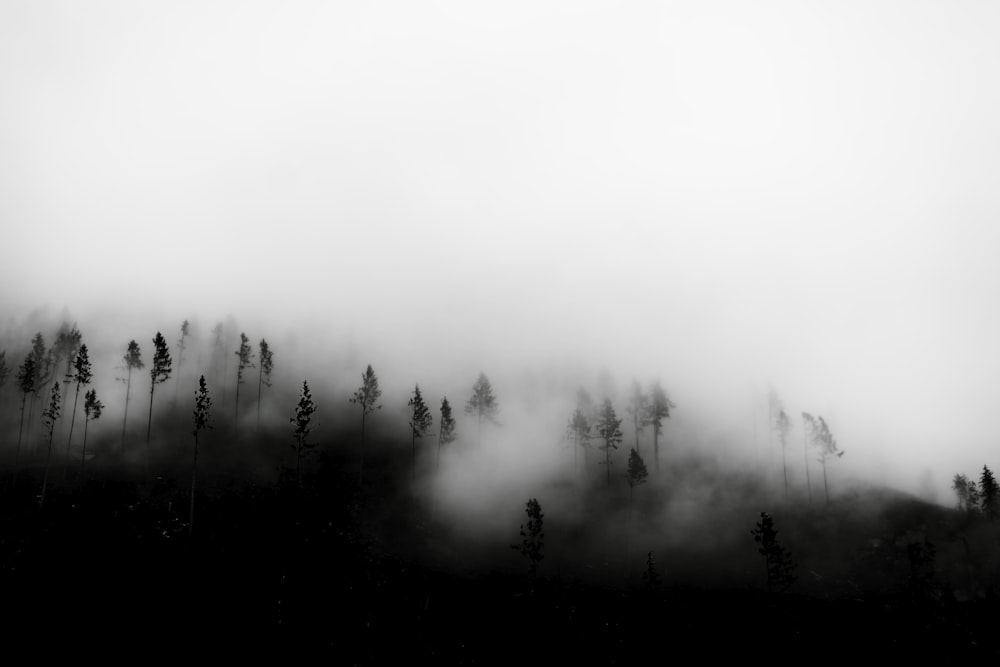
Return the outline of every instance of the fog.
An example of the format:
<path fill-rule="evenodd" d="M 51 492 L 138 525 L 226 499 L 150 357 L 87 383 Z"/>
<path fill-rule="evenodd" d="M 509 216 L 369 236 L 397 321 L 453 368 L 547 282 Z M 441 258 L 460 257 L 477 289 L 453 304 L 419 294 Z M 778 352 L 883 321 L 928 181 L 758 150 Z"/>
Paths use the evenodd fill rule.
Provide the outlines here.
<path fill-rule="evenodd" d="M 622 417 L 630 381 L 661 381 L 677 406 L 664 428 L 664 450 L 699 453 L 730 470 L 754 470 L 777 489 L 780 461 L 767 427 L 768 391 L 777 391 L 795 424 L 789 449 L 790 483 L 802 490 L 801 411 L 825 417 L 846 455 L 831 465 L 831 486 L 842 493 L 850 480 L 888 485 L 949 505 L 951 476 L 997 464 L 992 423 L 1000 371 L 997 268 L 997 95 L 999 10 L 980 4 L 845 3 L 821 8 L 781 2 L 753 8 L 737 3 L 506 3 L 495 10 L 455 3 L 370 3 L 362 7 L 303 2 L 170 4 L 40 2 L 0 6 L 0 206 L 5 250 L 0 272 L 3 343 L 12 369 L 22 361 L 36 330 L 50 343 L 61 321 L 77 322 L 95 363 L 95 385 L 108 408 L 94 435 L 112 439 L 123 393 L 113 371 L 133 337 L 148 356 L 157 330 L 174 346 L 182 320 L 190 318 L 202 356 L 164 386 L 163 399 L 190 400 L 199 366 L 209 363 L 211 327 L 225 322 L 230 372 L 240 330 L 275 347 L 275 386 L 263 414 L 278 424 L 290 417 L 303 379 L 313 385 L 327 442 L 357 416 L 347 400 L 369 362 L 383 383 L 383 408 L 373 421 L 376 436 L 407 445 L 406 400 L 418 381 L 434 413 L 445 394 L 459 413 L 480 370 L 490 377 L 502 407 L 501 426 L 488 431 L 482 455 L 467 461 L 469 442 L 446 457 L 440 499 L 464 497 L 467 510 L 508 502 L 507 527 L 540 485 L 557 482 L 570 453 L 560 441 L 579 385 L 599 401 L 607 392 Z M 141 427 L 149 376 L 140 374 L 129 419 Z M 631 437 L 625 426 L 616 472 L 621 474 Z"/>

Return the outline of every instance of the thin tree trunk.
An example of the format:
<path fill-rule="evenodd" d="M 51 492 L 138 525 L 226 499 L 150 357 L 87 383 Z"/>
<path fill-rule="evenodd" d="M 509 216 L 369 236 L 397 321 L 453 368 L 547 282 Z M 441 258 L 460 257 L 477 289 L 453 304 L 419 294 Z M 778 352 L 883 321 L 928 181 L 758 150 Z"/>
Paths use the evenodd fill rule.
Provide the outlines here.
<path fill-rule="evenodd" d="M 129 400 L 131 377 L 131 366 L 129 366 L 127 376 L 127 383 L 125 403 L 122 432 L 121 451 L 124 455 L 125 447 L 127 413 Z"/>
<path fill-rule="evenodd" d="M 829 504 L 829 498 L 827 478 L 825 463 L 825 459 L 820 462 L 822 463 L 824 484 L 825 496 L 825 500 L 827 507 Z"/>
<path fill-rule="evenodd" d="M 150 452 L 151 422 L 153 406 L 153 398 L 155 387 L 155 380 L 151 386 L 150 397 L 149 412 L 147 428 L 146 451 L 145 472 L 148 474 Z"/>
<path fill-rule="evenodd" d="M 300 464 L 302 448 L 302 444 L 300 442 L 296 448 L 296 487 L 298 488 L 300 485 Z"/>
<path fill-rule="evenodd" d="M 27 392 L 23 392 L 18 440 L 15 457 L 14 475 L 13 484 L 16 490 L 17 479 L 19 470 L 19 458 L 21 446 L 24 417 L 24 412 L 27 396 Z"/>
<path fill-rule="evenodd" d="M 659 471 L 659 457 L 658 442 L 659 430 L 654 424 L 654 454 L 655 468 L 658 473 Z"/>
<path fill-rule="evenodd" d="M 257 420 L 256 429 L 259 433 L 260 425 L 260 415 L 261 401 L 262 381 L 263 363 L 261 363 L 261 367 L 259 370 L 258 393 L 257 412 Z"/>
<path fill-rule="evenodd" d="M 84 471 L 86 456 L 86 449 L 87 435 L 88 427 L 90 419 L 85 419 L 85 428 L 83 442 L 83 450 L 81 460 L 81 478 Z"/>
<path fill-rule="evenodd" d="M 193 536 L 194 515 L 195 507 L 196 479 L 199 443 L 197 432 L 197 429 L 195 432 L 195 442 L 193 466 L 192 472 L 191 491 L 189 518 L 189 538 Z"/>
<path fill-rule="evenodd" d="M 440 466 L 440 456 L 442 445 L 442 435 L 443 434 L 439 433 L 439 440 L 436 459 L 435 473 L 439 472 Z"/>
<path fill-rule="evenodd" d="M 415 433 L 411 430 L 411 436 L 412 458 L 412 478 L 415 482 L 416 474 L 415 449 Z"/>
<path fill-rule="evenodd" d="M 237 379 L 235 395 L 235 406 L 234 425 L 234 429 L 238 428 L 239 403 L 239 399 L 240 379 L 238 373 Z"/>
<path fill-rule="evenodd" d="M 359 482 L 359 486 L 361 486 L 363 482 L 365 439 L 365 411 L 363 406 L 361 441 L 361 454 L 360 459 Z"/>
<path fill-rule="evenodd" d="M 811 505 L 811 484 L 809 467 L 808 450 L 808 446 L 807 437 L 804 431 L 804 454 L 805 468 L 807 480 L 807 485 L 808 501 Z"/>
<path fill-rule="evenodd" d="M 43 479 L 43 485 L 40 498 L 40 509 L 42 509 L 44 505 L 44 501 L 46 496 L 47 484 L 49 473 L 51 457 L 53 434 L 50 429 L 47 459 Z"/>
<path fill-rule="evenodd" d="M 80 387 L 80 383 L 78 381 L 74 401 L 74 408 L 71 417 L 71 422 L 67 445 L 66 456 L 64 470 L 64 478 L 68 476 L 68 469 L 70 457 L 70 449 L 74 427 L 75 419 L 75 413 L 78 406 L 78 400 Z"/>

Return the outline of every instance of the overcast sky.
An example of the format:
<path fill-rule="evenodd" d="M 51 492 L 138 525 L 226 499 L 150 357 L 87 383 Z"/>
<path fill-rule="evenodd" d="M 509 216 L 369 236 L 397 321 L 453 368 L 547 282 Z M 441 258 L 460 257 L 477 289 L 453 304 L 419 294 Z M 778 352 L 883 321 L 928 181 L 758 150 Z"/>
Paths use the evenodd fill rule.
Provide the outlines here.
<path fill-rule="evenodd" d="M 995 415 L 1000 404 L 1000 189 L 1000 4 L 985 2 L 424 2 L 0 2 L 0 219 L 3 231 L 0 294 L 8 319 L 36 307 L 156 311 L 169 326 L 192 311 L 288 328 L 325 321 L 378 350 L 413 350 L 415 341 L 436 341 L 429 355 L 476 366 L 580 357 L 629 377 L 662 378 L 680 404 L 775 386 L 793 409 L 837 415 L 841 446 L 862 461 L 862 449 L 909 466 L 934 466 L 939 489 L 954 474 L 1000 463 Z"/>

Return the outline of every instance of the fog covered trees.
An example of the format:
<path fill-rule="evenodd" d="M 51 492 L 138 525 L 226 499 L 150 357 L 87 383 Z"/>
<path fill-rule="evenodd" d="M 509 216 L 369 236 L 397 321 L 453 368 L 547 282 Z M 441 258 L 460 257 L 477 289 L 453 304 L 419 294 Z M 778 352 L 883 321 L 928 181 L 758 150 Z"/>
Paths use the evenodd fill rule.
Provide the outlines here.
<path fill-rule="evenodd" d="M 647 424 L 646 420 L 650 401 L 649 396 L 645 393 L 640 384 L 637 380 L 633 380 L 629 394 L 626 410 L 632 419 L 635 438 L 635 449 L 638 453 L 640 449 L 640 436 L 642 432 Z"/>
<path fill-rule="evenodd" d="M 242 331 L 240 334 L 240 345 L 238 349 L 235 353 L 238 358 L 237 374 L 235 396 L 235 407 L 234 426 L 238 426 L 239 404 L 239 400 L 240 386 L 245 382 L 244 378 L 244 374 L 247 368 L 253 368 L 251 348 L 249 344 L 249 339 Z"/>
<path fill-rule="evenodd" d="M 829 503 L 829 495 L 826 465 L 829 460 L 842 457 L 844 452 L 838 449 L 837 443 L 831 432 L 827 423 L 822 417 L 818 417 L 816 421 L 816 431 L 814 439 L 814 444 L 818 451 L 818 459 L 821 464 L 823 470 L 825 499 L 827 506 Z"/>
<path fill-rule="evenodd" d="M 648 473 L 645 463 L 637 450 L 633 448 L 629 454 L 626 477 L 630 488 L 630 503 L 631 501 L 633 492 L 635 487 L 639 486 L 647 481 Z"/>
<path fill-rule="evenodd" d="M 150 402 L 147 429 L 146 447 L 147 451 L 147 465 L 148 463 L 148 453 L 151 434 L 151 429 L 154 391 L 156 386 L 164 382 L 169 378 L 171 371 L 171 358 L 166 341 L 159 331 L 153 339 L 154 352 L 150 370 L 151 383 L 150 390 Z"/>
<path fill-rule="evenodd" d="M 622 420 L 618 419 L 610 399 L 605 399 L 603 406 L 595 425 L 598 435 L 603 443 L 600 447 L 604 453 L 603 465 L 607 467 L 607 485 L 611 486 L 611 475 L 612 455 L 622 441 L 623 437 L 620 427 Z"/>
<path fill-rule="evenodd" d="M 76 389 L 73 408 L 71 415 L 70 429 L 67 443 L 66 456 L 66 466 L 69 462 L 70 450 L 80 389 L 82 385 L 89 385 L 93 378 L 92 368 L 89 359 L 88 350 L 86 345 L 81 345 L 73 365 L 74 371 L 72 379 L 76 384 Z"/>
<path fill-rule="evenodd" d="M 791 422 L 784 410 L 779 408 L 773 427 L 778 433 L 781 448 L 785 497 L 786 502 L 788 498 L 788 479 L 786 455 L 787 443 L 788 434 L 791 428 Z"/>
<path fill-rule="evenodd" d="M 47 484 L 51 462 L 51 457 L 54 429 L 60 414 L 60 401 L 59 382 L 54 382 L 51 389 L 50 397 L 50 401 L 47 408 L 43 412 L 43 422 L 47 430 L 48 441 L 47 456 L 43 479 L 43 484 L 39 504 L 43 508 L 46 495 Z"/>
<path fill-rule="evenodd" d="M 979 489 L 980 500 L 982 512 L 987 518 L 992 519 L 996 518 L 1000 510 L 1000 489 L 991 470 L 984 465 L 980 476 Z"/>
<path fill-rule="evenodd" d="M 409 424 L 411 431 L 412 465 L 412 475 L 415 480 L 416 477 L 416 459 L 415 440 L 426 435 L 432 424 L 432 416 L 424 401 L 419 388 L 419 385 L 415 385 L 414 394 L 408 401 L 408 405 L 411 409 Z"/>
<path fill-rule="evenodd" d="M 194 445 L 189 514 L 189 536 L 193 535 L 194 516 L 195 508 L 196 480 L 199 451 L 199 435 L 201 431 L 212 428 L 209 423 L 212 400 L 208 393 L 205 377 L 201 375 L 199 381 L 199 386 L 195 396 L 195 408 L 193 414 L 193 429 Z"/>
<path fill-rule="evenodd" d="M 15 484 L 16 479 L 21 447 L 24 421 L 24 412 L 28 394 L 35 392 L 37 380 L 37 371 L 33 355 L 29 353 L 18 370 L 16 377 L 18 388 L 22 395 L 20 414 L 18 438 L 15 459 Z"/>
<path fill-rule="evenodd" d="M 186 319 L 182 322 L 181 329 L 181 335 L 177 342 L 177 348 L 178 350 L 175 385 L 175 397 L 178 392 L 181 382 L 181 374 L 184 357 L 184 352 L 187 348 L 186 341 L 190 334 L 190 322 Z"/>
<path fill-rule="evenodd" d="M 85 396 L 85 403 L 84 407 L 85 417 L 85 421 L 81 460 L 81 471 L 83 470 L 86 460 L 86 451 L 88 428 L 89 422 L 100 418 L 103 408 L 103 403 L 99 400 L 95 389 L 90 389 Z"/>
<path fill-rule="evenodd" d="M 544 556 L 544 540 L 543 523 L 544 515 L 541 510 L 540 504 L 536 498 L 532 498 L 527 501 L 525 511 L 528 517 L 527 525 L 521 524 L 519 533 L 521 540 L 520 544 L 511 545 L 512 549 L 519 551 L 529 562 L 529 576 L 533 581 L 537 574 L 537 569 Z"/>
<path fill-rule="evenodd" d="M 440 408 L 439 433 L 436 469 L 440 467 L 440 453 L 443 446 L 453 442 L 456 438 L 455 430 L 456 422 L 452 414 L 452 409 L 448 401 L 447 397 L 443 397 Z"/>
<path fill-rule="evenodd" d="M 300 485 L 300 468 L 302 457 L 307 450 L 316 445 L 308 441 L 308 437 L 312 430 L 311 423 L 312 417 L 316 410 L 316 406 L 312 398 L 307 382 L 303 381 L 300 397 L 296 409 L 295 417 L 289 420 L 295 427 L 293 431 L 295 442 L 293 446 L 296 454 L 296 466 L 295 473 L 296 485 Z"/>
<path fill-rule="evenodd" d="M 477 438 L 477 444 L 481 444 L 481 432 L 483 421 L 488 420 L 496 424 L 496 417 L 499 411 L 499 407 L 490 382 L 485 374 L 481 371 L 473 387 L 473 393 L 466 403 L 465 414 L 476 416 L 478 425 Z"/>
<path fill-rule="evenodd" d="M 759 521 L 751 532 L 755 542 L 759 545 L 758 552 L 763 556 L 766 569 L 766 581 L 768 593 L 778 593 L 784 591 L 794 583 L 796 579 L 794 575 L 795 564 L 791 555 L 779 542 L 777 538 L 778 532 L 775 528 L 771 515 L 765 512 L 761 512 Z"/>
<path fill-rule="evenodd" d="M 362 384 L 349 400 L 350 402 L 361 406 L 362 410 L 361 435 L 361 452 L 359 474 L 359 484 L 363 483 L 364 463 L 365 426 L 367 415 L 382 407 L 377 403 L 381 395 L 377 378 L 370 363 L 362 377 Z"/>
<path fill-rule="evenodd" d="M 126 433 L 127 415 L 129 401 L 131 382 L 131 376 L 133 368 L 137 370 L 142 369 L 144 365 L 141 359 L 141 352 L 139 346 L 133 338 L 128 344 L 126 353 L 123 359 L 125 363 L 126 371 L 126 379 L 125 377 L 126 391 L 123 419 L 121 448 L 124 453 Z"/>
<path fill-rule="evenodd" d="M 669 398 L 658 380 L 652 386 L 649 394 L 650 398 L 645 419 L 646 423 L 652 425 L 654 438 L 654 458 L 655 468 L 659 470 L 659 440 L 663 427 L 663 419 L 670 418 L 670 410 L 676 406 Z"/>
<path fill-rule="evenodd" d="M 266 387 L 270 388 L 272 384 L 271 378 L 273 370 L 273 352 L 265 339 L 261 339 L 259 346 L 259 363 L 258 386 L 257 409 L 257 428 L 259 431 L 260 425 L 260 411 L 261 405 L 262 387 Z"/>

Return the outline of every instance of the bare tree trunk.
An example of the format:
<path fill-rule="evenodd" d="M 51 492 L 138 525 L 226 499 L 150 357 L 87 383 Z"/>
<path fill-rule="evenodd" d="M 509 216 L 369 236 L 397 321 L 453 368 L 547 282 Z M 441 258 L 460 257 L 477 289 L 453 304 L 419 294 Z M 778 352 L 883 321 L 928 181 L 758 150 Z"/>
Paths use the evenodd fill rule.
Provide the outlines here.
<path fill-rule="evenodd" d="M 365 435 L 365 412 L 363 407 L 361 439 L 361 454 L 360 458 L 359 481 L 359 486 L 361 486 L 363 482 L 364 465 Z"/>
<path fill-rule="evenodd" d="M 189 538 L 193 536 L 194 517 L 195 505 L 196 481 L 196 477 L 198 457 L 199 442 L 197 433 L 197 429 L 195 432 L 195 442 L 193 466 L 192 472 L 191 491 L 189 518 Z"/>
<path fill-rule="evenodd" d="M 19 470 L 19 458 L 21 446 L 24 417 L 24 413 L 27 396 L 27 392 L 23 393 L 19 429 L 19 433 L 15 459 L 13 484 L 16 490 L 17 479 Z"/>
<path fill-rule="evenodd" d="M 155 380 L 151 386 L 150 397 L 149 412 L 147 428 L 146 450 L 145 473 L 148 474 L 150 450 L 151 426 L 151 422 L 153 406 L 153 398 L 155 387 Z"/>
<path fill-rule="evenodd" d="M 85 419 L 85 428 L 83 442 L 83 450 L 81 458 L 81 478 L 84 471 L 86 456 L 86 446 L 88 427 L 90 419 Z"/>
<path fill-rule="evenodd" d="M 68 469 L 70 457 L 70 449 L 74 427 L 75 421 L 75 414 L 78 404 L 78 400 L 80 387 L 80 383 L 78 381 L 74 401 L 74 408 L 71 417 L 71 422 L 68 439 L 64 469 L 64 478 L 68 477 Z"/>
<path fill-rule="evenodd" d="M 127 379 L 125 403 L 122 432 L 121 451 L 124 455 L 125 447 L 127 413 L 129 400 L 131 377 L 131 366 L 129 366 L 127 374 Z"/>
<path fill-rule="evenodd" d="M 260 425 L 260 415 L 261 401 L 262 381 L 263 363 L 260 364 L 258 387 L 257 415 L 257 420 L 256 429 L 259 433 Z"/>

